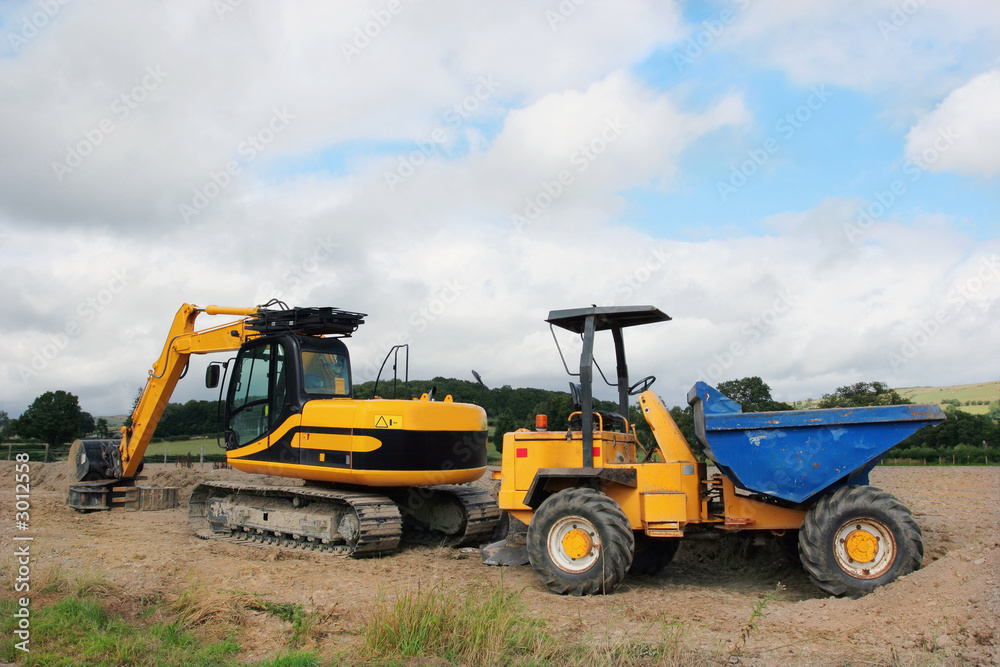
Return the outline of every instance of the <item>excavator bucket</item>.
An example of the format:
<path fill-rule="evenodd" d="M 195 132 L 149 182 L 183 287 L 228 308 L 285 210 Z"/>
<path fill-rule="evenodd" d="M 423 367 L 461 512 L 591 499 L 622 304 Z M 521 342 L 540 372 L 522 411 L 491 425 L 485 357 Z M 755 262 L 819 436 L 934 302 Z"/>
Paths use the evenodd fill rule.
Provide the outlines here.
<path fill-rule="evenodd" d="M 135 485 L 136 478 L 122 478 L 122 466 L 118 440 L 76 440 L 71 446 L 68 460 L 70 483 L 68 491 L 68 506 L 81 512 L 115 509 L 123 509 L 141 511 L 169 510 L 178 506 L 178 487 Z"/>
<path fill-rule="evenodd" d="M 506 538 L 482 547 L 481 552 L 482 562 L 487 565 L 502 566 L 512 566 L 527 565 L 529 561 L 526 545 L 527 525 L 505 513 L 498 528 L 498 532 L 502 534 L 503 526 L 507 525 Z"/>

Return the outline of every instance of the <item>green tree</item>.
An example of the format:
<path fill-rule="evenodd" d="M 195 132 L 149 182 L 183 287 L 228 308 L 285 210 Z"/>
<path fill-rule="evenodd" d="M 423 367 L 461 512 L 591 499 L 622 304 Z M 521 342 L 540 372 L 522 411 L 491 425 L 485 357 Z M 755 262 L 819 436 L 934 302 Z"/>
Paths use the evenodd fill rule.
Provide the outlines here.
<path fill-rule="evenodd" d="M 101 417 L 96 419 L 95 424 L 95 432 L 98 437 L 102 439 L 108 439 L 113 437 L 112 431 L 106 418 Z"/>
<path fill-rule="evenodd" d="M 790 404 L 773 400 L 770 387 L 758 376 L 753 376 L 740 379 L 736 379 L 719 383 L 716 387 L 721 393 L 740 404 L 744 413 L 757 412 L 782 411 L 794 409 Z"/>
<path fill-rule="evenodd" d="M 913 402 L 903 397 L 884 383 L 877 381 L 872 382 L 861 382 L 840 387 L 832 394 L 824 394 L 819 404 L 819 408 L 863 407 L 908 404 Z"/>
<path fill-rule="evenodd" d="M 702 448 L 701 444 L 697 439 L 694 427 L 693 410 L 690 405 L 683 408 L 677 406 L 670 408 L 669 412 L 674 421 L 692 449 L 696 452 L 700 452 Z"/>
<path fill-rule="evenodd" d="M 36 398 L 33 402 L 16 421 L 16 432 L 23 437 L 39 439 L 53 446 L 64 444 L 93 430 L 94 422 L 91 415 L 81 410 L 77 396 L 60 390 L 53 392 L 47 392 Z"/>
<path fill-rule="evenodd" d="M 144 389 L 143 387 L 139 387 L 135 395 L 132 406 L 127 417 L 124 422 L 124 426 L 129 427 L 133 426 L 133 420 L 132 415 L 134 414 L 135 410 L 138 405 L 143 393 Z"/>
<path fill-rule="evenodd" d="M 523 419 L 518 419 L 508 412 L 505 412 L 498 417 L 495 424 L 494 433 L 492 441 L 497 451 L 502 453 L 503 449 L 503 438 L 504 434 L 515 431 L 520 428 L 526 428 L 528 424 L 525 424 Z"/>
<path fill-rule="evenodd" d="M 6 411 L 0 410 L 0 442 L 2 442 L 10 436 L 10 432 L 12 421 Z"/>
<path fill-rule="evenodd" d="M 990 447 L 1000 446 L 1000 426 L 986 415 L 974 415 L 948 406 L 946 409 L 947 419 L 940 425 L 922 428 L 896 446 L 893 451 L 919 447 L 932 448 L 940 454 L 949 456 L 955 447 L 964 443 L 982 448 L 983 441 Z"/>

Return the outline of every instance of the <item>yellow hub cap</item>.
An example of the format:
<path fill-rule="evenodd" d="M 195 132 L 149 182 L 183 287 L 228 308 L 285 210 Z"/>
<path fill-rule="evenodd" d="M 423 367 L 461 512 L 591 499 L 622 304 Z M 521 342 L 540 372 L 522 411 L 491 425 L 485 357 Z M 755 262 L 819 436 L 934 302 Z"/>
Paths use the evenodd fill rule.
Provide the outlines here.
<path fill-rule="evenodd" d="M 845 541 L 845 548 L 850 559 L 858 563 L 869 563 L 873 561 L 878 551 L 878 539 L 870 533 L 863 530 L 856 529 L 849 534 Z"/>
<path fill-rule="evenodd" d="M 575 560 L 582 558 L 590 553 L 594 545 L 593 540 L 590 535 L 586 532 L 575 527 L 563 536 L 562 543 L 562 547 L 566 555 Z"/>

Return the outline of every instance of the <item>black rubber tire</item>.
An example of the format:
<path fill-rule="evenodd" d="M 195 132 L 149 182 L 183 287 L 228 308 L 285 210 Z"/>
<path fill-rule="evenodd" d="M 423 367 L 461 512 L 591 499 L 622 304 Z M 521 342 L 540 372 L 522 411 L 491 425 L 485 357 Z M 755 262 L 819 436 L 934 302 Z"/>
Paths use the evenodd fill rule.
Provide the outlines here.
<path fill-rule="evenodd" d="M 634 549 L 634 536 L 628 519 L 617 503 L 607 496 L 591 488 L 573 488 L 557 492 L 543 502 L 533 516 L 528 528 L 527 549 L 530 563 L 546 587 L 559 594 L 585 595 L 610 593 L 624 578 L 632 562 Z M 597 538 L 587 557 L 591 562 L 582 569 L 572 572 L 561 566 L 555 561 L 567 562 L 573 560 L 566 552 L 549 553 L 550 536 L 566 528 L 577 527 Z"/>
<path fill-rule="evenodd" d="M 830 595 L 860 597 L 920 568 L 923 556 L 922 532 L 909 510 L 893 496 L 877 488 L 869 486 L 845 486 L 822 498 L 808 511 L 799 533 L 799 554 L 803 567 L 814 584 Z M 879 538 L 875 559 L 873 571 L 864 570 L 861 564 L 854 566 L 865 574 L 857 576 L 849 571 L 838 561 L 838 557 L 850 561 L 845 539 L 837 537 L 849 529 L 855 533 L 850 524 L 856 524 L 857 528 L 874 526 L 880 528 L 891 543 L 885 546 Z"/>
<path fill-rule="evenodd" d="M 631 576 L 652 576 L 660 573 L 673 559 L 680 545 L 680 538 L 651 538 L 640 532 L 634 532 L 635 543 L 633 559 L 627 574 Z"/>

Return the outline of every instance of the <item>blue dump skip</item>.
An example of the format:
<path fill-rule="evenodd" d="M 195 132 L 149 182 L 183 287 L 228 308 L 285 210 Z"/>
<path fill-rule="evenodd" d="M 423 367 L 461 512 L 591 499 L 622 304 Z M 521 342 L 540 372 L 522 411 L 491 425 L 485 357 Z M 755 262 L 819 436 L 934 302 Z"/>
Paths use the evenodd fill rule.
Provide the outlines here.
<path fill-rule="evenodd" d="M 795 503 L 804 502 L 828 488 L 844 484 L 868 484 L 868 473 L 888 450 L 924 426 L 937 424 L 946 419 L 938 405 L 910 405 L 752 413 L 743 414 L 741 406 L 705 383 L 700 381 L 688 392 L 688 402 L 693 407 L 695 432 L 708 457 L 740 488 Z"/>

